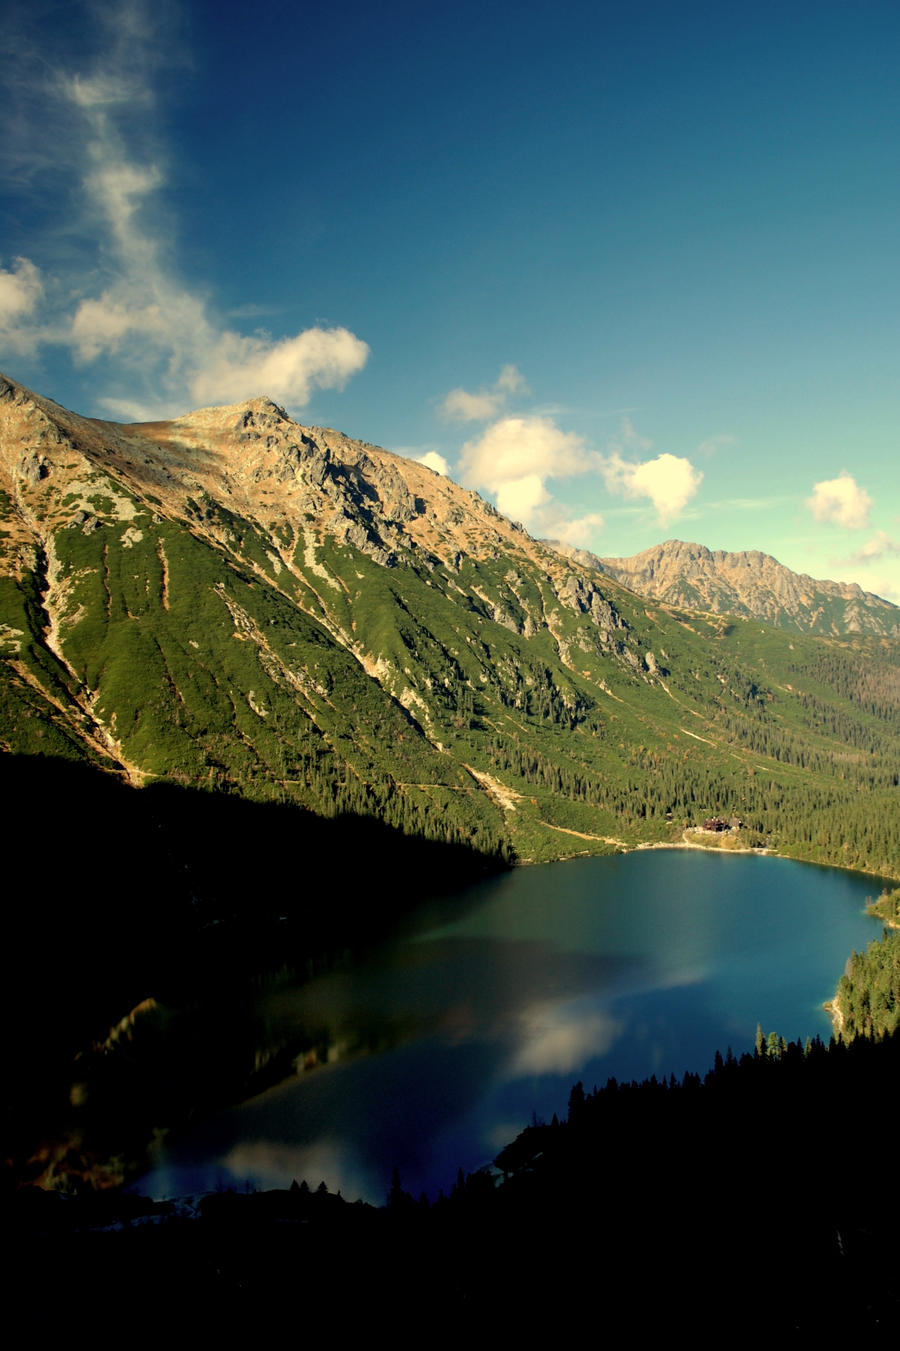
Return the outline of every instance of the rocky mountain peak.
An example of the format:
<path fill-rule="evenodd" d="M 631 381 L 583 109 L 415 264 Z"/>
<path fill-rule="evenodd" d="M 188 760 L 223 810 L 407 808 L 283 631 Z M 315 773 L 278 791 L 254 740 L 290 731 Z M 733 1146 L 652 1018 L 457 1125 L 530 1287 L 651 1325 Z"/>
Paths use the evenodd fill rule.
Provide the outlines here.
<path fill-rule="evenodd" d="M 595 566 L 637 593 L 676 606 L 758 619 L 793 631 L 835 636 L 853 633 L 868 633 L 884 637 L 900 637 L 900 608 L 864 590 L 858 584 L 819 580 L 791 571 L 773 557 L 757 550 L 734 552 L 712 550 L 698 543 L 670 540 L 628 558 L 595 558 Z"/>

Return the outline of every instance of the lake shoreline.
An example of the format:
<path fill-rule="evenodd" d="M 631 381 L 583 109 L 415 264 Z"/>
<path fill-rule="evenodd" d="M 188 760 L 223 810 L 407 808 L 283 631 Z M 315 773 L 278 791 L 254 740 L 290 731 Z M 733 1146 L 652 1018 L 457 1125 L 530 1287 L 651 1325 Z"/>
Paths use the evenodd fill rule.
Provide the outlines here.
<path fill-rule="evenodd" d="M 731 847 L 718 844 L 682 841 L 652 841 L 623 846 L 616 851 L 622 854 L 659 850 L 698 850 L 711 853 L 764 856 L 831 869 L 852 875 L 876 878 L 881 882 L 897 883 L 898 878 L 893 875 L 824 860 L 798 857 L 770 846 L 737 846 Z M 900 923 L 882 920 L 889 927 L 900 927 Z"/>
<path fill-rule="evenodd" d="M 666 842 L 642 842 L 634 846 L 627 847 L 623 852 L 632 852 L 669 849 L 678 850 L 696 850 L 726 854 L 754 855 L 765 856 L 778 856 L 777 851 L 769 846 L 727 846 L 715 843 L 708 844 L 697 842 L 682 841 L 678 842 Z"/>
<path fill-rule="evenodd" d="M 835 1039 L 839 1039 L 842 1033 L 844 1025 L 844 1015 L 840 1003 L 840 999 L 837 991 L 832 999 L 823 1004 L 824 1009 L 831 1019 L 832 1025 L 832 1034 Z"/>

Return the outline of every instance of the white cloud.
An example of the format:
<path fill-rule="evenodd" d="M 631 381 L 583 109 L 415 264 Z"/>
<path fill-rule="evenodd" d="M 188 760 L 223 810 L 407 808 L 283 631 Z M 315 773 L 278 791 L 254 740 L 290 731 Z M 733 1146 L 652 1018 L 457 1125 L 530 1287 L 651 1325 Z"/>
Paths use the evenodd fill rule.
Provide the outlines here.
<path fill-rule="evenodd" d="M 417 462 L 422 464 L 443 476 L 449 477 L 450 473 L 450 467 L 448 461 L 439 453 L 435 451 L 430 451 L 417 457 Z"/>
<path fill-rule="evenodd" d="M 33 312 L 43 289 L 38 268 L 28 259 L 20 257 L 14 260 L 12 272 L 0 269 L 0 323 L 8 325 L 10 321 Z"/>
<path fill-rule="evenodd" d="M 814 485 L 812 496 L 804 503 L 818 522 L 832 522 L 851 529 L 861 529 L 866 527 L 873 502 L 868 493 L 858 485 L 852 476 L 845 469 L 837 478 L 820 482 Z"/>
<path fill-rule="evenodd" d="M 491 387 L 474 394 L 460 388 L 449 391 L 441 405 L 441 413 L 447 418 L 459 421 L 487 421 L 496 416 L 502 411 L 510 394 L 527 390 L 527 385 L 524 378 L 515 365 L 509 364 L 503 366 L 497 379 Z"/>
<path fill-rule="evenodd" d="M 621 419 L 619 439 L 610 448 L 614 450 L 621 450 L 622 444 L 631 451 L 639 453 L 651 449 L 653 444 L 651 440 L 637 433 L 629 416 L 625 414 Z"/>
<path fill-rule="evenodd" d="M 621 1025 L 607 1015 L 594 1012 L 586 1007 L 586 1001 L 580 1000 L 566 1005 L 535 1005 L 521 1014 L 521 1043 L 515 1054 L 510 1073 L 516 1076 L 524 1074 L 567 1074 L 578 1068 L 591 1055 L 597 1056 L 607 1054 L 621 1033 Z"/>
<path fill-rule="evenodd" d="M 538 523 L 540 509 L 551 501 L 545 482 L 551 478 L 565 478 L 591 468 L 591 458 L 578 434 L 563 432 L 547 417 L 505 417 L 487 428 L 481 437 L 464 445 L 460 459 L 461 481 L 469 487 L 479 488 L 495 495 L 499 510 L 530 527 Z"/>
<path fill-rule="evenodd" d="M 648 459 L 635 458 L 646 454 L 652 447 L 652 442 L 636 431 L 629 417 L 622 418 L 619 436 L 607 446 L 606 451 L 600 458 L 600 466 L 608 491 L 631 500 L 650 499 L 660 524 L 666 524 L 685 510 L 688 503 L 696 494 L 704 476 L 688 459 L 665 452 Z M 722 438 L 712 438 L 702 444 L 708 446 Z"/>
<path fill-rule="evenodd" d="M 534 473 L 500 484 L 496 490 L 497 506 L 500 512 L 512 520 L 525 523 L 534 523 L 538 510 L 552 499 L 546 489 L 541 475 Z"/>
<path fill-rule="evenodd" d="M 121 385 L 98 400 L 106 406 L 133 406 L 154 417 L 184 411 L 187 401 L 233 402 L 264 393 L 294 408 L 305 406 L 316 388 L 340 388 L 365 365 L 370 349 L 361 339 L 343 327 L 313 327 L 291 335 L 243 334 L 220 323 L 203 295 L 182 283 L 170 261 L 175 233 L 160 204 L 166 176 L 158 146 L 152 145 L 153 72 L 172 57 L 158 30 L 156 12 L 138 0 L 125 0 L 117 6 L 97 11 L 105 28 L 96 69 L 56 79 L 43 93 L 49 116 L 54 96 L 69 120 L 58 152 L 60 172 L 74 170 L 78 177 L 84 218 L 73 223 L 91 248 L 90 265 L 52 285 L 55 310 L 39 328 L 34 313 L 42 292 L 40 272 L 31 260 L 17 259 L 14 272 L 0 272 L 0 332 L 7 345 L 25 350 L 45 341 L 66 345 L 81 364 L 108 357 L 104 379 Z"/>
<path fill-rule="evenodd" d="M 160 416 L 159 410 L 157 406 L 126 398 L 103 397 L 99 399 L 99 404 L 108 415 L 114 420 L 131 423 L 156 421 Z"/>
<path fill-rule="evenodd" d="M 153 303 L 140 304 L 135 297 L 108 291 L 98 298 L 81 301 L 71 321 L 71 342 L 80 361 L 89 362 L 104 352 L 111 354 L 117 353 L 129 337 L 139 337 L 159 346 L 166 347 L 169 333 L 169 321 L 162 305 Z"/>
<path fill-rule="evenodd" d="M 43 294 L 43 284 L 39 269 L 27 258 L 19 257 L 14 259 L 11 272 L 0 268 L 0 337 L 7 349 L 22 352 L 30 351 L 38 340 L 38 332 L 33 325 L 33 317 Z"/>
<path fill-rule="evenodd" d="M 650 498 L 660 523 L 665 524 L 682 512 L 699 487 L 704 475 L 685 458 L 663 453 L 652 459 L 637 463 L 627 461 L 615 450 L 606 458 L 603 468 L 604 477 L 609 490 L 631 499 Z"/>
<path fill-rule="evenodd" d="M 306 405 L 314 388 L 343 388 L 349 378 L 365 365 L 370 350 L 367 344 L 344 328 L 327 329 L 313 328 L 277 342 L 259 336 L 247 337 L 228 331 L 222 333 L 215 344 L 202 352 L 202 364 L 188 377 L 191 394 L 196 400 L 216 402 L 238 401 L 262 393 L 294 405 Z"/>
<path fill-rule="evenodd" d="M 534 416 L 504 418 L 486 429 L 478 440 L 467 442 L 461 453 L 461 465 L 467 484 L 496 492 L 505 483 L 533 474 L 545 477 L 566 477 L 589 467 L 590 461 L 581 436 L 561 431 L 550 419 Z"/>
<path fill-rule="evenodd" d="M 92 109 L 118 103 L 136 96 L 146 95 L 145 89 L 135 88 L 131 82 L 117 75 L 101 71 L 93 76 L 75 75 L 68 83 L 68 95 L 71 101 L 79 107 L 85 109 Z"/>
<path fill-rule="evenodd" d="M 134 218 L 148 199 L 164 184 L 163 174 L 156 165 L 140 166 L 112 157 L 115 152 L 108 136 L 103 135 L 90 146 L 91 157 L 109 161 L 85 177 L 84 186 L 87 196 L 92 199 L 108 224 L 116 247 L 124 260 L 132 266 L 150 268 L 155 264 L 157 253 L 156 243 Z"/>
<path fill-rule="evenodd" d="M 486 428 L 481 436 L 464 444 L 460 457 L 460 481 L 492 494 L 500 511 L 527 526 L 533 532 L 582 546 L 596 545 L 596 534 L 603 524 L 601 513 L 589 510 L 576 517 L 552 497 L 548 483 L 590 473 L 585 496 L 598 491 L 600 478 L 608 491 L 633 500 L 648 499 L 662 524 L 684 511 L 702 483 L 703 475 L 688 459 L 665 453 L 649 459 L 626 458 L 626 452 L 641 455 L 653 444 L 637 433 L 629 420 L 624 418 L 619 436 L 603 453 L 589 450 L 579 435 L 562 431 L 550 418 L 533 414 L 526 417 L 504 417 Z"/>

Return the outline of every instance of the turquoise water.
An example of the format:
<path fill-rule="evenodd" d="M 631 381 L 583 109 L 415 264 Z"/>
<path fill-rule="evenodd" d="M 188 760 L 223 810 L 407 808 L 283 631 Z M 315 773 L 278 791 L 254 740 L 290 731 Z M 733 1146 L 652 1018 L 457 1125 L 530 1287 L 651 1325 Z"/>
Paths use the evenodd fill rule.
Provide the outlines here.
<path fill-rule="evenodd" d="M 407 1191 L 449 1190 L 460 1166 L 467 1171 L 484 1164 L 529 1121 L 565 1115 L 570 1087 L 580 1078 L 588 1089 L 607 1081 L 707 1070 L 717 1050 L 752 1051 L 757 1022 L 790 1040 L 831 1033 L 824 1009 L 851 951 L 879 936 L 882 927 L 863 913 L 866 900 L 881 890 L 876 879 L 775 858 L 667 849 L 524 868 L 474 886 L 453 901 L 425 906 L 406 930 L 353 969 L 330 974 L 303 987 L 268 994 L 261 1009 L 274 1044 L 302 1028 L 315 1030 L 321 1062 L 203 1126 L 164 1154 L 139 1187 L 160 1197 L 241 1185 L 286 1186 L 293 1178 L 378 1202 L 385 1200 L 395 1165 Z"/>

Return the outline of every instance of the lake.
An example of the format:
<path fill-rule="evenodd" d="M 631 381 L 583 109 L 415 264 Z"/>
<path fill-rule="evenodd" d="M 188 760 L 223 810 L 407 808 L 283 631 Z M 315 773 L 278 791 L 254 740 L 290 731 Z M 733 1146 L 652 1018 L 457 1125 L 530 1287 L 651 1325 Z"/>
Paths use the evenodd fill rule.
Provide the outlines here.
<path fill-rule="evenodd" d="M 257 1011 L 273 1046 L 296 1039 L 301 1028 L 315 1046 L 286 1081 L 194 1130 L 164 1151 L 136 1189 L 163 1198 L 233 1186 L 286 1187 L 294 1178 L 376 1202 L 385 1200 L 395 1165 L 410 1193 L 448 1191 L 460 1166 L 467 1172 L 486 1163 L 531 1120 L 565 1116 L 570 1088 L 580 1078 L 588 1090 L 607 1081 L 706 1071 L 717 1050 L 752 1051 L 757 1023 L 791 1040 L 831 1033 L 823 1002 L 831 997 L 849 954 L 880 935 L 881 925 L 864 914 L 865 901 L 882 890 L 878 879 L 776 858 L 683 850 L 651 850 L 520 869 L 474 885 L 452 901 L 426 903 L 403 929 L 350 969 L 334 971 L 301 987 L 264 990 Z"/>

